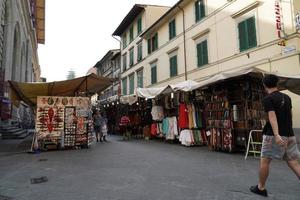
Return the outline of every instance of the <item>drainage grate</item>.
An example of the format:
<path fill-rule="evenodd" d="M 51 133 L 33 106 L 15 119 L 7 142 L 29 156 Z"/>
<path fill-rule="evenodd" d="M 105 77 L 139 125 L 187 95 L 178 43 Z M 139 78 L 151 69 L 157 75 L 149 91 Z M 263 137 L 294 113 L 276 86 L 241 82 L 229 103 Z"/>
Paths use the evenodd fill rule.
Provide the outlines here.
<path fill-rule="evenodd" d="M 40 159 L 37 161 L 43 162 L 48 161 L 48 159 Z"/>
<path fill-rule="evenodd" d="M 33 184 L 37 184 L 45 182 L 49 181 L 47 180 L 49 179 L 45 176 L 42 177 L 36 178 L 34 178 L 30 179 L 32 185 Z"/>

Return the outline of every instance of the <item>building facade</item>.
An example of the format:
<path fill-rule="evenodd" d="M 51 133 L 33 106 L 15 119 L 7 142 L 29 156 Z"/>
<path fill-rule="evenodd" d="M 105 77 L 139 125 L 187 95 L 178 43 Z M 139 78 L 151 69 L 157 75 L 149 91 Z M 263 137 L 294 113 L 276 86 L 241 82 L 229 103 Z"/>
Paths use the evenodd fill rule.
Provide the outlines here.
<path fill-rule="evenodd" d="M 41 72 L 37 53 L 38 43 L 44 44 L 45 38 L 44 29 L 45 31 L 45 0 L 0 0 L 0 19 L 1 23 L 0 32 L 0 78 L 1 116 L 1 120 L 22 116 L 24 114 L 16 114 L 15 109 L 11 109 L 12 101 L 10 103 L 8 85 L 7 81 L 10 80 L 21 82 L 35 82 L 40 81 L 40 74 Z"/>
<path fill-rule="evenodd" d="M 130 49 L 123 49 L 122 53 L 123 57 L 121 65 L 130 67 L 124 68 L 121 75 L 122 83 L 122 94 L 126 95 L 132 93 L 136 87 L 158 87 L 176 83 L 189 79 L 199 81 L 221 72 L 239 68 L 256 67 L 272 72 L 278 72 L 290 75 L 300 74 L 299 51 L 300 35 L 296 29 L 296 16 L 300 9 L 300 2 L 295 0 L 281 1 L 277 0 L 180 0 L 149 27 L 141 32 L 139 42 L 143 44 L 141 61 L 132 63 Z M 294 107 L 294 125 L 300 129 L 300 123 L 296 121 L 300 116 L 300 97 L 290 93 L 293 99 Z M 124 47 L 124 39 L 120 45 Z M 284 42 L 287 46 L 282 46 Z"/>
<path fill-rule="evenodd" d="M 110 78 L 114 78 L 115 80 L 112 86 L 109 87 L 101 93 L 102 94 L 98 96 L 98 101 L 100 101 L 100 103 L 106 103 L 107 100 L 111 98 L 115 98 L 117 99 L 120 95 L 120 59 L 121 59 L 120 55 L 120 51 L 119 49 L 115 49 L 113 50 L 109 50 L 106 54 L 94 67 L 97 71 L 97 75 Z"/>
<path fill-rule="evenodd" d="M 112 35 L 121 37 L 121 70 L 122 74 L 121 79 L 122 91 L 122 95 L 133 94 L 135 86 L 144 87 L 144 70 L 141 63 L 143 63 L 146 56 L 147 45 L 141 36 L 142 33 L 147 29 L 165 13 L 170 9 L 169 7 L 152 5 L 145 5 L 137 4 L 133 6 L 133 7 Z M 157 40 L 153 39 L 153 46 L 157 44 Z M 132 70 L 138 68 L 135 66 L 141 66 L 136 70 Z"/>

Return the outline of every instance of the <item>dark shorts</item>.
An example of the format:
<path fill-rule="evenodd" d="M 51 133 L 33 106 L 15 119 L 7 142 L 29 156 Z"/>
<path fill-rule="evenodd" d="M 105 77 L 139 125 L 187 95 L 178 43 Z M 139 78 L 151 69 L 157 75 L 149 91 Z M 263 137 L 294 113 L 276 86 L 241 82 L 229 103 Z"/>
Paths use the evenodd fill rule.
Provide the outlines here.
<path fill-rule="evenodd" d="M 300 153 L 298 149 L 297 144 L 296 138 L 295 136 L 291 137 L 282 137 L 282 138 L 287 144 L 287 146 L 281 146 L 277 145 L 275 141 L 275 137 L 273 136 L 264 135 L 263 138 L 261 154 L 261 157 L 265 158 L 276 159 L 292 160 L 296 160 L 300 159 Z"/>
<path fill-rule="evenodd" d="M 99 126 L 94 126 L 94 131 L 97 132 L 101 132 L 101 127 Z"/>

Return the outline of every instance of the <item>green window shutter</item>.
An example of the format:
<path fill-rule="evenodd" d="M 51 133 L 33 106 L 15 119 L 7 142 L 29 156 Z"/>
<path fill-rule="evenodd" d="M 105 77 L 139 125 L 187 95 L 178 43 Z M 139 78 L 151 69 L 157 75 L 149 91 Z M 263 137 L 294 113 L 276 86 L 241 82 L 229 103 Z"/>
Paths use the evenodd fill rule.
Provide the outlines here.
<path fill-rule="evenodd" d="M 140 18 L 142 17 L 138 18 L 137 25 L 137 32 L 139 35 L 142 31 L 142 18 Z"/>
<path fill-rule="evenodd" d="M 132 42 L 134 37 L 134 32 L 133 25 L 130 29 L 130 42 Z"/>
<path fill-rule="evenodd" d="M 127 95 L 127 79 L 126 78 L 122 80 L 122 93 L 123 95 Z"/>
<path fill-rule="evenodd" d="M 127 54 L 124 54 L 123 57 L 123 71 L 126 71 L 127 67 Z"/>
<path fill-rule="evenodd" d="M 248 47 L 250 48 L 255 47 L 257 46 L 256 29 L 255 23 L 255 19 L 256 18 L 252 17 L 250 18 L 246 21 L 247 25 L 248 39 Z"/>
<path fill-rule="evenodd" d="M 154 50 L 158 49 L 158 33 L 156 33 L 154 37 Z"/>
<path fill-rule="evenodd" d="M 195 2 L 195 11 L 196 21 L 197 23 L 200 19 L 200 15 L 199 2 L 200 4 L 199 0 Z"/>
<path fill-rule="evenodd" d="M 127 45 L 127 42 L 126 33 L 123 37 L 122 41 L 123 45 L 123 49 L 125 49 Z"/>
<path fill-rule="evenodd" d="M 176 23 L 175 19 L 169 23 L 169 38 L 170 40 L 174 38 L 176 35 Z"/>
<path fill-rule="evenodd" d="M 153 66 L 151 69 L 151 84 L 153 84 L 157 83 L 157 66 Z"/>
<path fill-rule="evenodd" d="M 208 51 L 207 40 L 206 40 L 198 44 L 197 45 L 197 63 L 198 67 L 200 67 L 204 65 L 208 64 Z"/>
<path fill-rule="evenodd" d="M 198 67 L 202 66 L 203 61 L 202 58 L 202 43 L 198 43 L 200 44 L 197 44 L 197 63 Z"/>
<path fill-rule="evenodd" d="M 248 43 L 247 30 L 247 26 L 246 21 L 242 21 L 244 22 L 240 22 L 238 25 L 239 33 L 239 37 L 240 51 L 244 51 L 244 50 L 248 49 Z"/>
<path fill-rule="evenodd" d="M 206 39 L 203 43 L 202 41 L 202 45 L 203 59 L 203 65 L 209 64 L 208 63 L 208 50 L 207 41 Z"/>
<path fill-rule="evenodd" d="M 205 16 L 205 8 L 203 0 L 199 1 L 201 2 L 200 5 L 200 19 L 204 18 Z"/>
<path fill-rule="evenodd" d="M 143 88 L 143 70 L 139 70 L 141 71 L 138 71 L 137 75 L 138 81 L 137 79 L 137 84 L 139 88 Z"/>
<path fill-rule="evenodd" d="M 133 94 L 134 92 L 134 75 L 131 75 L 129 78 L 129 94 Z"/>
<path fill-rule="evenodd" d="M 177 56 L 174 56 L 170 58 L 170 77 L 178 76 L 177 75 Z"/>
<path fill-rule="evenodd" d="M 131 67 L 134 63 L 134 49 L 131 49 L 130 52 L 130 65 Z"/>
<path fill-rule="evenodd" d="M 138 47 L 138 53 L 137 60 L 140 61 L 142 60 L 142 44 L 139 44 Z"/>
<path fill-rule="evenodd" d="M 148 39 L 148 54 L 151 54 L 152 51 L 150 50 L 152 50 L 151 45 L 151 39 Z"/>

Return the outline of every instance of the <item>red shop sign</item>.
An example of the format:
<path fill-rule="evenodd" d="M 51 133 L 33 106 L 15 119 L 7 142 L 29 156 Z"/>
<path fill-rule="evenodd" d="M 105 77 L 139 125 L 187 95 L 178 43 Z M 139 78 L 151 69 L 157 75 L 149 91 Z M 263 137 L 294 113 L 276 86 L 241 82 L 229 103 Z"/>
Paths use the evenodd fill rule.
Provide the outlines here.
<path fill-rule="evenodd" d="M 283 30 L 282 23 L 281 11 L 280 4 L 278 1 L 275 1 L 275 17 L 276 21 L 275 22 L 277 34 L 278 38 L 282 38 L 281 35 L 281 31 Z"/>

